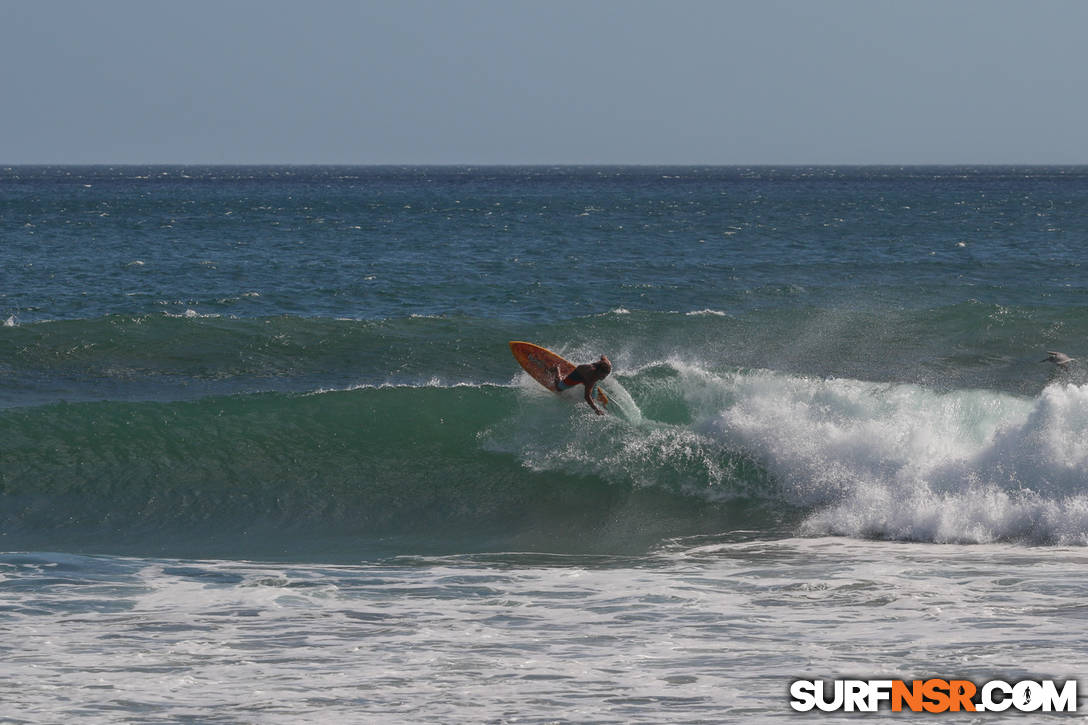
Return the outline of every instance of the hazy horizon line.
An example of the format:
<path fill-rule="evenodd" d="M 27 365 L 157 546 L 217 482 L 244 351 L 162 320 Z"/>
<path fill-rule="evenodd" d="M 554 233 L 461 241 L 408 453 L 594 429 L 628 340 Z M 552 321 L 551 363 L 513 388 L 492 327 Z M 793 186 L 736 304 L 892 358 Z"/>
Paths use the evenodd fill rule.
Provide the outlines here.
<path fill-rule="evenodd" d="M 138 162 L 125 161 L 121 162 L 0 162 L 0 168 L 93 167 L 280 167 L 403 168 L 966 168 L 1018 167 L 1023 168 L 1065 168 L 1088 167 L 1088 162 L 911 162 L 907 163 L 889 162 L 823 162 L 815 163 L 793 162 L 717 163 L 667 162 L 427 162 L 195 162 L 161 161 Z"/>

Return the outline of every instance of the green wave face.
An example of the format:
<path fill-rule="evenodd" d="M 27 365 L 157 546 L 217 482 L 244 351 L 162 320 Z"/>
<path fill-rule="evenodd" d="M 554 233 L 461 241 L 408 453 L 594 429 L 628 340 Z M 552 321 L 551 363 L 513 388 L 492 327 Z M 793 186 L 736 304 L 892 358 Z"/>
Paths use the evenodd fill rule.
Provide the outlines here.
<path fill-rule="evenodd" d="M 269 394 L 208 398 L 193 402 L 99 402 L 10 409 L 0 414 L 0 435 L 3 441 L 2 524 L 9 547 L 48 548 L 61 542 L 100 551 L 148 551 L 207 555 L 240 548 L 254 556 L 283 556 L 331 547 L 342 556 L 441 550 L 448 548 L 618 551 L 643 548 L 664 537 L 726 529 L 739 507 L 689 492 L 734 482 L 709 476 L 710 465 L 691 458 L 714 454 L 674 432 L 677 445 L 689 445 L 684 465 L 658 460 L 659 480 L 643 467 L 658 454 L 647 455 L 640 465 L 625 465 L 595 433 L 620 443 L 633 435 L 630 423 L 617 416 L 598 422 L 585 407 L 541 390 L 488 386 L 378 387 L 307 395 Z"/>
<path fill-rule="evenodd" d="M 1088 476 L 1082 453 L 1081 369 L 1058 378 L 1036 349 L 1088 331 L 1082 316 L 1057 308 L 1008 308 L 966 303 L 927 311 L 768 309 L 736 317 L 714 310 L 655 312 L 625 310 L 531 325 L 465 317 L 410 317 L 377 321 L 336 319 L 121 316 L 17 325 L 0 329 L 0 528 L 6 547 L 279 557 L 309 552 L 346 557 L 425 551 L 527 550 L 619 552 L 652 548 L 673 537 L 733 535 L 737 531 L 832 534 L 927 540 L 1079 542 L 1088 529 L 1077 517 L 1078 487 Z M 578 362 L 607 352 L 617 368 L 606 384 L 613 414 L 598 420 L 580 400 L 579 390 L 553 396 L 523 374 L 507 351 L 507 339 L 530 338 Z"/>
<path fill-rule="evenodd" d="M 312 553 L 343 558 L 421 552 L 518 550 L 615 553 L 644 551 L 676 537 L 815 534 L 939 541 L 1013 541 L 1075 544 L 1088 542 L 1088 503 L 1081 491 L 1088 469 L 1088 386 L 1053 383 L 1033 398 L 983 389 L 940 390 L 920 385 L 792 375 L 768 370 L 717 369 L 673 359 L 618 373 L 604 383 L 613 400 L 608 417 L 595 417 L 574 390 L 557 396 L 520 373 L 504 384 L 377 385 L 306 394 L 260 393 L 164 402 L 92 402 L 13 408 L 0 412 L 2 532 L 9 548 L 75 547 L 89 550 L 212 556 L 228 552 L 275 559 Z"/>

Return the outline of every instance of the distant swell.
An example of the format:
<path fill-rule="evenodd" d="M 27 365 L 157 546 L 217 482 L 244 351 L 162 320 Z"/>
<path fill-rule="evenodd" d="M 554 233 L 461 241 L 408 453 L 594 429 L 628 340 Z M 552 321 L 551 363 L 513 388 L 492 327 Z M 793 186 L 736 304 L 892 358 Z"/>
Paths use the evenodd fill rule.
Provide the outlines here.
<path fill-rule="evenodd" d="M 715 369 L 728 366 L 776 370 L 795 375 L 912 382 L 935 388 L 984 388 L 1020 394 L 1036 394 L 1047 375 L 1039 361 L 1047 349 L 1060 349 L 1088 336 L 1088 322 L 1078 308 L 1020 308 L 969 302 L 939 308 L 871 311 L 861 309 L 769 308 L 738 314 L 702 307 L 669 312 L 617 309 L 603 314 L 531 323 L 453 315 L 406 315 L 389 319 L 341 319 L 288 317 L 240 318 L 157 314 L 27 322 L 0 328 L 0 406 L 36 404 L 58 399 L 191 399 L 207 395 L 274 390 L 296 392 L 357 384 L 418 384 L 435 379 L 445 383 L 507 382 L 514 371 L 506 345 L 508 339 L 531 339 L 577 359 L 607 353 L 627 371 L 673 358 Z M 1039 319 L 1053 321 L 1040 330 Z"/>

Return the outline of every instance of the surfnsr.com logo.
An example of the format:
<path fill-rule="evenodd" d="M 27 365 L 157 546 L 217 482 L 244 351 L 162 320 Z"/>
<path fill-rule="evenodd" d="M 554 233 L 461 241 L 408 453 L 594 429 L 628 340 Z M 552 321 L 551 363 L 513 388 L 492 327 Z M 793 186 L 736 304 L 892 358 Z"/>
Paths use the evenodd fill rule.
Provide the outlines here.
<path fill-rule="evenodd" d="M 968 680 L 931 678 L 926 680 L 867 680 L 837 679 L 832 681 L 816 680 L 797 680 L 792 682 L 789 689 L 791 707 L 797 711 L 806 712 L 816 709 L 822 711 L 875 712 L 887 705 L 891 711 L 939 713 L 953 711 L 984 712 L 1003 712 L 1011 709 L 1023 712 L 1077 712 L 1077 680 L 1070 680 L 1060 683 L 1050 680 L 1027 680 L 1011 683 L 1000 680 L 992 680 L 978 685 Z"/>

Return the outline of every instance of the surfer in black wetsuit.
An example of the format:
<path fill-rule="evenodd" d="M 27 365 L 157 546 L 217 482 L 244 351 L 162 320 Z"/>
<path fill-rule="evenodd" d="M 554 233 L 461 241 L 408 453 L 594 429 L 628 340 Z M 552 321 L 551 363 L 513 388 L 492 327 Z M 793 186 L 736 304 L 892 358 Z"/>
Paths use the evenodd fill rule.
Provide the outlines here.
<path fill-rule="evenodd" d="M 554 371 L 556 391 L 562 391 L 580 384 L 584 384 L 584 396 L 587 403 L 598 415 L 603 415 L 604 411 L 599 408 L 594 401 L 592 394 L 596 384 L 608 376 L 613 368 L 607 356 L 602 355 L 599 361 L 589 364 L 578 365 L 573 371 L 564 378 L 560 378 L 558 365 Z"/>

